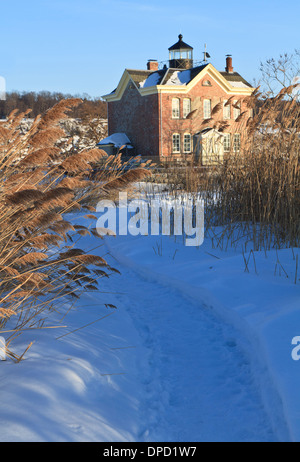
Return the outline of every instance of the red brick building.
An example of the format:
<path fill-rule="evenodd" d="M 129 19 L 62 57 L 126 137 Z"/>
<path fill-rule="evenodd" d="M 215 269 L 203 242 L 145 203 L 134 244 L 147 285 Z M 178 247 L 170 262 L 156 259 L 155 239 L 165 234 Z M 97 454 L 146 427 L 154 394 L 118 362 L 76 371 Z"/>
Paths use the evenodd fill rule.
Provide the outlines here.
<path fill-rule="evenodd" d="M 234 133 L 233 125 L 238 117 L 243 113 L 250 115 L 250 110 L 247 105 L 247 99 L 255 89 L 239 74 L 233 70 L 231 56 L 227 55 L 225 70 L 220 72 L 212 64 L 207 62 L 208 53 L 205 53 L 204 61 L 201 65 L 193 66 L 193 48 L 184 42 L 179 34 L 179 41 L 169 48 L 169 65 L 160 70 L 157 60 L 149 60 L 147 64 L 147 70 L 139 70 L 125 69 L 117 88 L 111 93 L 102 97 L 107 101 L 108 111 L 108 125 L 109 135 L 116 133 L 125 133 L 134 147 L 136 152 L 144 157 L 160 156 L 161 161 L 173 157 L 189 156 L 193 153 L 199 156 L 203 164 L 209 163 L 208 155 L 202 150 L 209 133 L 211 155 L 219 158 L 233 147 L 238 150 L 240 142 L 240 132 Z M 221 139 L 222 148 L 214 149 L 212 141 L 216 136 Z M 219 121 L 220 130 L 213 130 L 214 123 L 212 119 Z"/>

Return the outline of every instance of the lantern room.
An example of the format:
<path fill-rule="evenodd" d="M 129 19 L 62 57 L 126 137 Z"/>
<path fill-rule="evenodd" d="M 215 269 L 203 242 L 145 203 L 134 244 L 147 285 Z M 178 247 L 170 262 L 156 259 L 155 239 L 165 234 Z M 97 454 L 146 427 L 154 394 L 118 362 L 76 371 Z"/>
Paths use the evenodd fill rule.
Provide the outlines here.
<path fill-rule="evenodd" d="M 181 33 L 178 37 L 179 41 L 169 48 L 169 67 L 172 68 L 184 69 L 188 69 L 193 67 L 193 47 L 182 41 L 183 37 Z"/>

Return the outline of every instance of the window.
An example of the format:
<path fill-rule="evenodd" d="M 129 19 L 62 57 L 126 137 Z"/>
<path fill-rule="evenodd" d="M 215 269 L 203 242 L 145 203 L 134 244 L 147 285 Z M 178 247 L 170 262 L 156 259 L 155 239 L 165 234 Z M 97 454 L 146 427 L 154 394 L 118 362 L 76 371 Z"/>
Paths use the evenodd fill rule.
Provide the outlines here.
<path fill-rule="evenodd" d="M 172 140 L 172 149 L 173 153 L 180 153 L 180 134 L 176 134 L 178 133 L 174 134 L 173 133 Z"/>
<path fill-rule="evenodd" d="M 184 134 L 184 140 L 183 147 L 184 153 L 191 153 L 192 149 L 191 136 L 190 134 Z"/>
<path fill-rule="evenodd" d="M 224 152 L 230 152 L 231 142 L 231 138 L 229 133 L 225 134 L 224 135 L 224 140 L 223 144 L 224 148 Z"/>
<path fill-rule="evenodd" d="M 211 82 L 208 80 L 204 80 L 206 81 L 203 81 L 202 85 L 205 86 L 212 86 Z"/>
<path fill-rule="evenodd" d="M 241 139 L 240 134 L 234 134 L 233 144 L 233 148 L 234 152 L 238 152 L 240 151 Z"/>
<path fill-rule="evenodd" d="M 204 119 L 208 119 L 211 118 L 211 100 L 207 99 L 206 98 L 203 102 L 203 115 Z"/>
<path fill-rule="evenodd" d="M 234 119 L 236 120 L 239 116 L 241 114 L 240 101 L 234 100 L 233 104 L 234 110 Z"/>
<path fill-rule="evenodd" d="M 173 98 L 172 101 L 172 118 L 174 118 L 178 119 L 180 116 L 180 102 L 179 98 Z"/>
<path fill-rule="evenodd" d="M 191 100 L 188 98 L 184 98 L 183 101 L 183 118 L 186 118 L 191 111 Z"/>
<path fill-rule="evenodd" d="M 226 104 L 228 101 L 229 100 L 224 100 L 223 112 L 223 116 L 224 120 L 227 120 L 231 118 L 231 107 L 230 103 L 226 105 Z"/>

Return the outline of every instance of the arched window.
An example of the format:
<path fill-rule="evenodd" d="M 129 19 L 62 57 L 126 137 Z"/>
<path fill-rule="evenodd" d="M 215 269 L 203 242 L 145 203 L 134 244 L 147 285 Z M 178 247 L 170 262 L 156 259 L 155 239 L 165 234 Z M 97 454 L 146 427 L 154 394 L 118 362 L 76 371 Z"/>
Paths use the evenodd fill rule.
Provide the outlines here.
<path fill-rule="evenodd" d="M 192 151 L 192 141 L 191 134 L 187 133 L 185 133 L 184 136 L 183 145 L 183 149 L 184 153 L 191 153 Z"/>
<path fill-rule="evenodd" d="M 172 101 L 172 118 L 175 119 L 179 119 L 180 115 L 180 102 L 179 98 L 173 98 Z"/>
<path fill-rule="evenodd" d="M 184 98 L 183 101 L 183 118 L 186 118 L 191 111 L 191 102 L 190 98 Z"/>
<path fill-rule="evenodd" d="M 176 133 L 175 132 L 172 136 L 172 152 L 175 153 L 180 153 L 180 134 Z"/>

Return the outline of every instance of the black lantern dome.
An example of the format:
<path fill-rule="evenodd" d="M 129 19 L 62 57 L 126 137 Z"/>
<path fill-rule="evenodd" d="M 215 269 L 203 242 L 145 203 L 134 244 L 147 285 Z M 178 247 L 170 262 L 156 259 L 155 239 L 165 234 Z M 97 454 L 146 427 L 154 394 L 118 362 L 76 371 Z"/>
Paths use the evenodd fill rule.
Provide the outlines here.
<path fill-rule="evenodd" d="M 178 42 L 173 45 L 169 48 L 169 67 L 172 68 L 184 69 L 188 69 L 193 67 L 193 47 L 182 41 L 183 37 L 181 33 L 178 37 L 179 38 Z"/>

